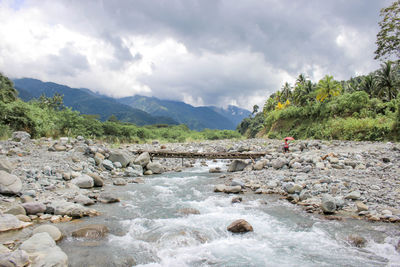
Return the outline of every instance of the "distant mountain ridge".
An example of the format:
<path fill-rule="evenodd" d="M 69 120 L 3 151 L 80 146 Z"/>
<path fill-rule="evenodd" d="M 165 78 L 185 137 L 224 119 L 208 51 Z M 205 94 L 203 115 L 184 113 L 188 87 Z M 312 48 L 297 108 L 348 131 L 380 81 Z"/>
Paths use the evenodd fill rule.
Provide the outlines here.
<path fill-rule="evenodd" d="M 180 101 L 166 100 L 162 100 L 155 97 L 149 97 L 137 95 L 118 99 L 105 96 L 84 88 L 71 88 L 67 86 L 49 82 L 43 82 L 36 79 L 25 78 L 14 80 L 15 87 L 19 92 L 19 96 L 22 100 L 27 101 L 39 97 L 43 94 L 51 98 L 56 92 L 64 96 L 64 105 L 85 114 L 98 114 L 103 121 L 114 115 L 121 121 L 134 123 L 138 125 L 161 124 L 186 124 L 190 129 L 197 130 L 202 130 L 206 128 L 213 129 L 235 129 L 242 119 L 249 116 L 250 111 L 233 106 L 228 106 L 226 109 L 212 106 L 202 107 L 195 107 Z"/>

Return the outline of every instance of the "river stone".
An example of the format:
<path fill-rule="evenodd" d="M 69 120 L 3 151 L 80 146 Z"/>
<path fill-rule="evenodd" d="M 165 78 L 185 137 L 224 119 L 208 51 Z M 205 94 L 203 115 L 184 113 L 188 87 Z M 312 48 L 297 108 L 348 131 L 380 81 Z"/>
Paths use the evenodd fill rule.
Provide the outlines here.
<path fill-rule="evenodd" d="M 15 168 L 14 164 L 13 164 L 6 159 L 2 159 L 1 161 L 0 159 L 0 170 L 7 171 L 5 172 L 11 173 L 11 171 Z"/>
<path fill-rule="evenodd" d="M 287 187 L 286 188 L 286 189 L 289 194 L 300 193 L 302 191 L 303 187 L 301 185 L 295 184 L 291 184 Z"/>
<path fill-rule="evenodd" d="M 347 241 L 352 245 L 359 248 L 365 247 L 367 240 L 364 238 L 356 234 L 352 234 L 347 237 Z"/>
<path fill-rule="evenodd" d="M 113 162 L 114 167 L 118 169 L 122 168 L 122 164 L 119 162 Z"/>
<path fill-rule="evenodd" d="M 219 185 L 215 185 L 214 190 L 214 192 L 224 192 L 226 186 L 223 184 L 217 184 Z"/>
<path fill-rule="evenodd" d="M 366 211 L 368 210 L 368 206 L 367 205 L 360 201 L 356 201 L 356 205 L 358 213 L 359 212 Z"/>
<path fill-rule="evenodd" d="M 291 167 L 294 169 L 301 169 L 302 167 L 301 163 L 297 162 L 294 162 Z"/>
<path fill-rule="evenodd" d="M 108 159 L 114 163 L 119 162 L 124 168 L 130 163 L 131 159 L 129 155 L 123 152 L 119 151 L 111 151 L 109 156 Z"/>
<path fill-rule="evenodd" d="M 143 152 L 145 153 L 140 154 L 134 161 L 133 163 L 136 165 L 142 165 L 140 166 L 145 167 L 150 161 L 150 156 L 148 152 Z"/>
<path fill-rule="evenodd" d="M 28 215 L 35 215 L 39 213 L 44 213 L 46 210 L 46 205 L 40 202 L 26 202 L 28 203 L 24 203 L 21 205 L 25 208 L 27 216 Z"/>
<path fill-rule="evenodd" d="M 0 194 L 9 195 L 21 194 L 22 184 L 20 178 L 7 172 L 3 170 L 0 170 Z"/>
<path fill-rule="evenodd" d="M 109 232 L 107 226 L 99 224 L 90 224 L 92 225 L 88 225 L 81 228 L 72 232 L 72 236 L 78 238 L 96 239 L 100 239 L 105 237 L 105 235 Z"/>
<path fill-rule="evenodd" d="M 345 196 L 345 199 L 358 200 L 361 196 L 360 192 L 358 191 L 353 191 L 351 192 Z"/>
<path fill-rule="evenodd" d="M 1 244 L 0 245 L 0 255 L 3 254 L 9 253 L 12 251 L 9 249 L 5 246 Z"/>
<path fill-rule="evenodd" d="M 247 162 L 246 164 L 246 162 L 242 160 L 237 160 L 237 159 L 233 161 L 229 166 L 227 171 L 230 172 L 234 172 L 243 171 L 248 164 Z"/>
<path fill-rule="evenodd" d="M 113 180 L 113 184 L 117 186 L 123 186 L 127 184 L 126 180 L 122 178 L 117 178 Z"/>
<path fill-rule="evenodd" d="M 253 167 L 254 170 L 261 170 L 266 166 L 268 161 L 266 160 L 260 160 L 256 162 Z"/>
<path fill-rule="evenodd" d="M 232 198 L 231 202 L 232 204 L 237 203 L 241 203 L 242 201 L 242 197 L 236 197 Z"/>
<path fill-rule="evenodd" d="M 13 141 L 22 142 L 26 142 L 30 140 L 31 136 L 30 134 L 24 131 L 17 131 L 12 133 L 12 139 Z"/>
<path fill-rule="evenodd" d="M 24 250 L 19 250 L 18 248 L 18 250 L 11 252 L 4 253 L 4 254 L 0 252 L 0 266 L 3 267 L 19 267 L 30 266 L 29 256 L 28 255 Z"/>
<path fill-rule="evenodd" d="M 99 166 L 105 158 L 106 157 L 102 154 L 98 152 L 97 151 L 94 155 L 94 159 L 97 166 Z"/>
<path fill-rule="evenodd" d="M 209 169 L 209 173 L 221 173 L 222 171 L 220 167 L 213 167 Z"/>
<path fill-rule="evenodd" d="M 0 232 L 4 232 L 6 231 L 20 229 L 23 227 L 23 223 L 15 216 L 11 214 L 0 214 Z"/>
<path fill-rule="evenodd" d="M 88 173 L 88 175 L 92 178 L 94 183 L 94 187 L 102 187 L 104 185 L 104 181 L 103 180 L 98 174 L 94 173 Z"/>
<path fill-rule="evenodd" d="M 54 145 L 54 150 L 58 152 L 66 151 L 67 149 L 67 147 L 63 145 Z"/>
<path fill-rule="evenodd" d="M 97 200 L 101 202 L 102 203 L 111 203 L 120 202 L 120 199 L 113 194 L 111 193 L 106 192 L 101 192 L 97 198 Z"/>
<path fill-rule="evenodd" d="M 150 170 L 146 170 L 144 173 L 144 175 L 151 175 L 154 173 Z"/>
<path fill-rule="evenodd" d="M 102 162 L 102 166 L 107 170 L 111 171 L 115 168 L 114 167 L 113 163 L 109 160 L 105 160 Z"/>
<path fill-rule="evenodd" d="M 80 188 L 92 188 L 94 186 L 94 182 L 93 178 L 88 175 L 84 174 L 72 180 L 72 183 L 76 185 Z"/>
<path fill-rule="evenodd" d="M 26 215 L 26 211 L 24 207 L 18 204 L 15 204 L 12 206 L 6 211 L 4 213 L 8 214 L 19 215 Z"/>
<path fill-rule="evenodd" d="M 87 206 L 95 204 L 95 201 L 92 199 L 84 195 L 80 194 L 76 196 L 75 197 L 73 200 L 74 203 L 78 203 L 82 205 Z"/>
<path fill-rule="evenodd" d="M 273 159 L 271 162 L 271 166 L 276 169 L 280 169 L 287 164 L 287 160 L 282 158 L 276 158 L 278 159 Z"/>
<path fill-rule="evenodd" d="M 127 177 L 132 177 L 143 176 L 143 167 L 140 165 L 134 165 L 132 164 L 131 166 L 125 169 L 125 171 L 124 175 Z"/>
<path fill-rule="evenodd" d="M 240 193 L 242 189 L 243 188 L 239 185 L 235 186 L 225 186 L 224 191 L 224 193 Z"/>
<path fill-rule="evenodd" d="M 240 219 L 231 223 L 227 228 L 228 231 L 235 233 L 243 233 L 251 231 L 253 231 L 253 227 L 245 220 L 244 219 Z"/>
<path fill-rule="evenodd" d="M 32 221 L 29 216 L 25 215 L 20 214 L 16 215 L 15 215 L 20 221 L 25 222 L 30 222 Z"/>
<path fill-rule="evenodd" d="M 321 201 L 321 208 L 325 214 L 331 214 L 335 212 L 337 207 L 336 208 L 335 198 L 328 194 L 324 194 Z"/>
<path fill-rule="evenodd" d="M 241 186 L 243 189 L 245 186 L 245 185 L 242 181 L 236 180 L 232 180 L 231 185 L 232 186 Z"/>
<path fill-rule="evenodd" d="M 179 210 L 178 209 L 178 213 L 185 215 L 189 215 L 193 214 L 195 215 L 200 214 L 200 211 L 196 209 L 192 208 L 183 208 Z"/>
<path fill-rule="evenodd" d="M 37 233 L 27 240 L 21 244 L 20 249 L 26 251 L 32 261 L 32 267 L 50 267 L 54 266 L 61 267 L 68 267 L 68 258 L 66 254 L 58 247 L 52 237 L 46 232 Z"/>
<path fill-rule="evenodd" d="M 150 162 L 146 165 L 146 169 L 151 171 L 154 174 L 160 174 L 164 172 L 164 168 L 160 163 L 156 162 Z"/>
<path fill-rule="evenodd" d="M 66 215 L 72 217 L 79 217 L 88 216 L 92 214 L 92 210 L 89 209 L 82 206 L 82 205 L 65 201 L 54 201 L 56 202 L 52 202 L 49 206 L 54 210 L 54 214 L 57 215 Z"/>
<path fill-rule="evenodd" d="M 53 240 L 57 242 L 63 238 L 63 234 L 61 232 L 56 226 L 48 224 L 44 224 L 37 227 L 33 230 L 33 234 L 46 232 L 47 233 L 53 238 Z"/>

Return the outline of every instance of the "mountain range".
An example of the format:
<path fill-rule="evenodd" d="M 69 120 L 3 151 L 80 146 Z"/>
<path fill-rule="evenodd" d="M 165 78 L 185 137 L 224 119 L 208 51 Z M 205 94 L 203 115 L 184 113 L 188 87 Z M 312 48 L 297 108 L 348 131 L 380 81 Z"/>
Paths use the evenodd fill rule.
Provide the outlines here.
<path fill-rule="evenodd" d="M 190 129 L 197 130 L 202 130 L 206 128 L 213 129 L 235 129 L 237 124 L 250 115 L 250 111 L 233 106 L 228 106 L 226 109 L 213 106 L 195 107 L 180 101 L 162 100 L 155 97 L 149 97 L 137 95 L 130 97 L 126 97 L 117 99 L 102 95 L 85 88 L 71 88 L 67 86 L 49 82 L 43 82 L 37 79 L 25 78 L 13 80 L 15 87 L 19 93 L 19 97 L 26 102 L 44 95 L 51 98 L 56 92 L 63 96 L 64 105 L 78 111 L 83 114 L 94 114 L 99 115 L 99 119 L 103 121 L 108 119 L 111 115 L 115 115 L 120 121 L 134 123 L 138 125 L 163 124 L 186 124 Z"/>

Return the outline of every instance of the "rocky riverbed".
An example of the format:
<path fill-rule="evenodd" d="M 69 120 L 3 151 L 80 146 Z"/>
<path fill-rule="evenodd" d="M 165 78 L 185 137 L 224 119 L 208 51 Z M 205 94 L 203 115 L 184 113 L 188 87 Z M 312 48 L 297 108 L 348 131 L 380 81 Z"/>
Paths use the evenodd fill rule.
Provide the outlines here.
<path fill-rule="evenodd" d="M 30 261 L 33 266 L 68 266 L 68 256 L 56 245 L 63 235 L 57 228 L 57 223 L 64 222 L 86 216 L 98 216 L 99 212 L 89 207 L 95 203 L 111 203 L 120 201 L 118 196 L 105 192 L 105 188 L 123 186 L 129 183 L 146 183 L 146 175 L 179 171 L 194 164 L 194 160 L 186 159 L 150 159 L 148 153 L 134 154 L 139 150 L 166 150 L 188 152 L 227 152 L 232 151 L 245 152 L 249 151 L 266 152 L 266 156 L 255 161 L 249 160 L 234 160 L 227 167 L 227 172 L 222 168 L 210 168 L 210 172 L 221 172 L 221 185 L 215 186 L 215 192 L 239 194 L 278 194 L 292 203 L 302 206 L 306 212 L 321 214 L 328 219 L 340 220 L 348 218 L 395 223 L 400 223 L 400 145 L 395 143 L 350 142 L 338 141 L 295 141 L 290 148 L 290 153 L 283 154 L 281 150 L 281 141 L 258 139 L 237 141 L 229 140 L 179 144 L 161 144 L 155 141 L 150 144 L 132 144 L 112 145 L 79 137 L 69 138 L 32 140 L 28 134 L 23 132 L 16 132 L 10 140 L 0 142 L 0 240 L 3 244 L 0 248 L 0 266 L 26 266 Z M 74 230 L 71 236 L 92 239 L 100 238 L 108 232 L 101 224 Z M 233 201 L 241 201 L 239 196 Z M 205 160 L 200 163 L 206 165 Z"/>

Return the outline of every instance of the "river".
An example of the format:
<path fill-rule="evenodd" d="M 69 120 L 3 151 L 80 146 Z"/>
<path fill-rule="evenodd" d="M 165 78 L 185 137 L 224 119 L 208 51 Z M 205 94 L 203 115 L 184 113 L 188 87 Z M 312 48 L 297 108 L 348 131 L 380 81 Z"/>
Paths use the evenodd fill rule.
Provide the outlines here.
<path fill-rule="evenodd" d="M 398 225 L 354 220 L 331 221 L 306 213 L 300 208 L 276 196 L 247 194 L 240 195 L 243 199 L 242 203 L 231 204 L 232 195 L 213 192 L 214 184 L 223 183 L 218 174 L 208 174 L 208 167 L 197 166 L 179 173 L 166 173 L 161 175 L 145 177 L 145 184 L 130 184 L 122 187 L 110 186 L 107 190 L 117 192 L 121 199 L 119 203 L 93 206 L 104 215 L 59 225 L 61 229 L 68 234 L 75 228 L 88 224 L 97 223 L 106 224 L 110 232 L 104 240 L 90 241 L 67 237 L 58 245 L 68 254 L 70 266 L 232 266 L 400 266 L 400 254 L 395 250 L 394 243 L 399 234 Z M 243 234 L 232 234 L 225 229 L 233 220 L 245 219 L 253 226 L 254 232 Z M 366 238 L 368 242 L 365 248 L 358 248 L 350 245 L 346 238 L 351 234 L 357 234 Z M 198 210 L 200 214 L 183 215 L 177 211 L 184 208 L 192 208 Z M 216 163 L 209 162 L 210 166 L 226 166 L 220 161 Z"/>

